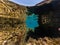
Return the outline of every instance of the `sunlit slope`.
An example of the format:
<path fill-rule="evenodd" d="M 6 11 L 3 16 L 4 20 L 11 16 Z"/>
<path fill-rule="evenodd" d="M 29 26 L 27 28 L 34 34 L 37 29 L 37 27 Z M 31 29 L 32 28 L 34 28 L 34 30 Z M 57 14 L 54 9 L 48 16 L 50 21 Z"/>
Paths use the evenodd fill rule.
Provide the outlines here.
<path fill-rule="evenodd" d="M 25 22 L 26 19 L 25 18 L 26 18 L 26 12 L 27 12 L 27 10 L 25 6 L 19 5 L 9 1 L 5 1 L 5 2 L 0 1 L 0 45 L 5 45 L 5 43 L 8 43 L 6 45 L 12 45 L 15 44 L 15 42 L 19 41 L 19 42 L 22 40 L 21 38 L 23 38 L 23 36 L 26 30 L 26 26 L 24 22 Z M 20 39 L 20 40 L 19 40 Z M 12 41 L 13 40 L 13 41 Z"/>

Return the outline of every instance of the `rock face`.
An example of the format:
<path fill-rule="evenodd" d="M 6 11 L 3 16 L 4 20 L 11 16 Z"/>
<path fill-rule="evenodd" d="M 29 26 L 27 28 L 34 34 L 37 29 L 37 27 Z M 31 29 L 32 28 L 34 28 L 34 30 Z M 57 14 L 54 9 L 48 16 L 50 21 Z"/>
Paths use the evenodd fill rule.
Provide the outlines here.
<path fill-rule="evenodd" d="M 34 33 L 30 33 L 30 36 L 37 39 L 36 41 L 35 39 L 33 40 L 33 39 L 30 39 L 30 41 L 29 40 L 27 45 L 54 45 L 55 44 L 55 45 L 59 45 L 60 44 L 60 31 L 59 30 L 60 30 L 60 0 L 53 0 L 50 3 L 48 3 L 44 1 L 42 3 L 40 3 L 33 7 L 28 7 L 29 11 L 33 12 L 34 13 L 38 15 L 39 19 L 38 19 L 39 20 L 38 23 L 39 23 L 39 27 L 35 28 L 35 32 Z M 53 37 L 49 39 L 49 38 L 44 38 L 46 35 L 47 37 Z M 44 39 L 48 39 L 48 40 L 44 40 Z M 40 38 L 40 37 L 43 37 L 43 38 Z M 38 39 L 39 37 L 40 39 Z M 56 43 L 58 41 L 58 43 Z M 58 39 L 59 38 L 59 39 Z M 48 40 L 49 40 L 49 41 Z"/>
<path fill-rule="evenodd" d="M 26 30 L 26 26 L 24 22 L 25 21 L 26 13 L 27 10 L 25 6 L 22 6 L 15 3 L 11 2 L 7 0 L 0 0 L 0 45 L 19 45 L 20 43 L 23 39 L 21 39 L 25 37 L 23 37 L 24 35 Z"/>
<path fill-rule="evenodd" d="M 42 23 L 43 25 L 46 24 L 49 25 L 49 26 L 52 25 L 52 26 L 60 27 L 60 24 L 59 25 L 60 21 L 59 20 L 60 20 L 60 0 L 46 0 L 40 3 L 36 4 L 36 6 L 33 7 L 30 7 L 30 10 L 32 12 L 39 15 L 39 18 L 41 18 L 39 19 L 41 21 L 40 23 Z M 45 18 L 47 19 L 45 20 Z M 48 3 L 49 2 L 49 3 Z M 41 19 L 41 20 L 40 19 Z M 50 24 L 50 25 L 49 25 Z"/>
<path fill-rule="evenodd" d="M 30 11 L 38 15 L 39 17 L 38 21 L 39 19 L 38 24 L 39 22 L 39 28 L 38 26 L 35 30 L 37 31 L 35 31 L 38 35 L 39 38 L 40 34 L 42 37 L 42 35 L 52 37 L 58 37 L 56 36 L 60 37 L 60 31 L 58 30 L 60 27 L 60 0 L 50 0 L 52 1 L 48 0 L 51 2 L 47 3 L 49 1 L 43 1 L 43 2 L 36 5 L 37 6 L 31 7 L 29 9 Z M 39 30 L 37 30 L 37 29 L 38 29 Z M 36 37 L 37 37 L 37 36 L 36 35 Z"/>
<path fill-rule="evenodd" d="M 58 35 L 60 36 L 60 31 L 58 31 L 59 26 L 60 27 L 60 0 L 52 0 L 50 3 L 47 3 L 47 2 L 45 3 L 43 2 L 44 4 L 41 5 L 38 4 L 38 5 L 35 6 L 38 6 L 37 10 L 38 12 L 37 12 L 39 15 L 40 18 L 39 19 L 41 19 L 41 21 L 39 21 L 41 23 L 41 26 L 47 30 L 49 30 L 52 31 L 50 32 L 52 34 L 51 32 L 55 32 L 55 35 L 56 35 L 56 33 L 59 33 L 59 34 L 57 34 Z M 38 5 L 39 5 L 39 6 Z M 43 25 L 43 26 L 42 25 Z M 47 32 L 48 32 L 48 31 Z"/>

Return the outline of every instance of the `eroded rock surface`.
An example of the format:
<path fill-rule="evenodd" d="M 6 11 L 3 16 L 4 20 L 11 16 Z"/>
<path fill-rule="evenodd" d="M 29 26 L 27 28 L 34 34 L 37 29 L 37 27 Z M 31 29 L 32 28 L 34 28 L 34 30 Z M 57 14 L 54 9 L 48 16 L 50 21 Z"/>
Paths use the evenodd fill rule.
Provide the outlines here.
<path fill-rule="evenodd" d="M 22 6 L 12 2 L 5 0 L 1 0 L 0 3 L 0 45 L 17 45 L 18 44 L 19 45 L 22 40 L 23 40 L 26 29 L 26 26 L 24 22 L 25 20 L 26 14 L 26 10 L 27 10 L 25 6 Z"/>

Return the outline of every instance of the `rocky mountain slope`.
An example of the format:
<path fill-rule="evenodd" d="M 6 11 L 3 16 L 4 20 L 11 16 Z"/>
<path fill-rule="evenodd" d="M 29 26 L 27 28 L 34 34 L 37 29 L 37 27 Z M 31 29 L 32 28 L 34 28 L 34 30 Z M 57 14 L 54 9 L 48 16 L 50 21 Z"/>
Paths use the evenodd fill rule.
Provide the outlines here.
<path fill-rule="evenodd" d="M 50 22 L 51 24 L 50 18 L 51 20 L 50 16 L 52 16 L 52 15 L 52 9 L 50 4 L 51 4 L 50 2 L 49 1 L 45 2 L 43 0 L 43 3 L 40 3 L 35 6 L 32 7 L 24 6 L 17 4 L 8 0 L 0 0 L 0 45 L 60 45 L 60 36 L 59 38 L 60 32 L 54 28 L 53 29 L 50 27 L 48 27 L 49 25 L 51 26 L 53 25 L 50 25 Z M 57 13 L 59 13 L 58 9 L 59 10 L 60 9 L 59 6 L 53 5 L 55 6 L 53 7 L 54 11 L 53 9 L 54 13 L 54 14 Z M 26 19 L 27 16 L 27 19 L 31 19 L 27 21 L 29 22 L 28 23 L 29 25 L 28 26 L 31 25 L 33 27 L 32 30 L 30 26 L 29 30 L 28 27 L 27 27 L 26 26 L 26 21 L 25 23 Z M 36 27 L 35 23 L 36 24 L 38 25 L 37 22 L 38 20 L 39 25 L 39 27 Z M 52 20 L 52 23 L 53 21 L 56 25 L 57 23 L 55 23 L 60 21 L 58 21 L 56 20 L 56 21 L 56 22 L 55 21 Z M 27 34 L 27 30 L 29 31 L 30 29 L 30 31 L 33 30 L 32 34 L 31 32 L 28 32 L 28 34 Z M 56 17 L 51 19 L 54 19 L 54 20 L 56 19 L 58 18 L 57 17 Z M 53 1 L 55 3 L 52 3 L 53 4 L 56 4 L 55 2 Z M 25 40 L 27 37 L 27 41 Z M 54 17 L 55 16 L 57 15 L 55 15 L 53 15 Z M 56 16 L 60 16 L 58 15 Z M 48 22 L 49 24 L 48 26 Z M 59 4 L 58 2 L 58 4 L 57 5 Z M 59 37 L 56 37 L 57 36 Z"/>

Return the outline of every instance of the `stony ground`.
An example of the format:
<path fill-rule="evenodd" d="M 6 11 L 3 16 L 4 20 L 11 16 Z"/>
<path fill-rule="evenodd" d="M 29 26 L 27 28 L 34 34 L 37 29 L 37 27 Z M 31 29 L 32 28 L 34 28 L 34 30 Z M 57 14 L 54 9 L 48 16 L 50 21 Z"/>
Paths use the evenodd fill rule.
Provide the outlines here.
<path fill-rule="evenodd" d="M 45 37 L 43 38 L 39 38 L 38 40 L 31 38 L 29 39 L 26 45 L 60 45 L 60 38 L 55 38 Z"/>

